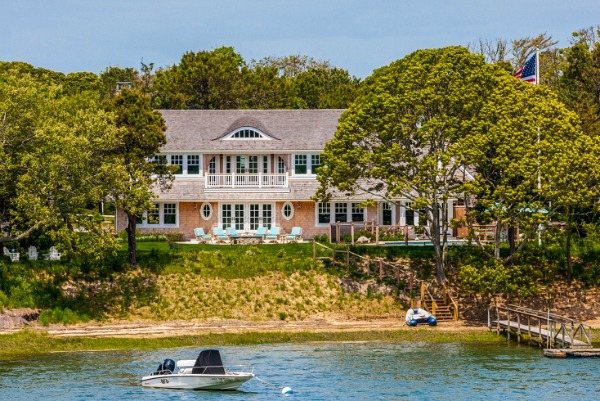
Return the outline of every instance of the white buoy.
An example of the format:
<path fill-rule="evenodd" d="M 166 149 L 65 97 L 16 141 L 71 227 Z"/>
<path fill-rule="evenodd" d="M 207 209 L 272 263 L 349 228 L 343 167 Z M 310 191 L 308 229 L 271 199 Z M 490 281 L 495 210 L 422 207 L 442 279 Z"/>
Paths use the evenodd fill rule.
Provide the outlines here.
<path fill-rule="evenodd" d="M 289 387 L 283 387 L 281 391 L 282 394 L 292 394 L 293 392 L 291 388 Z"/>

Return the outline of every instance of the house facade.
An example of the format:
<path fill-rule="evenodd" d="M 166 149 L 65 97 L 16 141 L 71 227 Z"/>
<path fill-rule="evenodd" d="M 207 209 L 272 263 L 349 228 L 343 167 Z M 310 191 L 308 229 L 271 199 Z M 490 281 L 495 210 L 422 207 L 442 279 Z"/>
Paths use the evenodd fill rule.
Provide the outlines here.
<path fill-rule="evenodd" d="M 410 203 L 400 200 L 394 203 L 380 202 L 372 207 L 360 207 L 366 198 L 338 198 L 326 203 L 312 201 L 319 184 L 316 178 L 316 169 L 321 165 L 321 155 L 327 142 L 333 138 L 340 117 L 344 110 L 161 110 L 167 126 L 167 141 L 156 161 L 179 166 L 170 190 L 158 193 L 154 209 L 145 213 L 138 221 L 138 227 L 142 232 L 167 231 L 183 233 L 186 238 L 194 238 L 194 228 L 201 227 L 208 233 L 216 226 L 223 228 L 234 226 L 238 231 L 252 233 L 260 226 L 278 226 L 287 234 L 295 226 L 301 226 L 304 239 L 330 233 L 330 223 L 373 221 L 381 225 L 403 225 L 414 226 L 419 224 L 419 213 L 410 209 Z M 117 230 L 125 229 L 126 215 L 117 213 Z"/>

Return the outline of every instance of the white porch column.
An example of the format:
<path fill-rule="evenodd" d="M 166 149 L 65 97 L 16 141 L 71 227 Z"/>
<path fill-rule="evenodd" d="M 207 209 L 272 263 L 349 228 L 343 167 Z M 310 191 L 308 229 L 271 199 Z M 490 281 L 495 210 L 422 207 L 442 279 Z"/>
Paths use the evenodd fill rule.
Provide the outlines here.
<path fill-rule="evenodd" d="M 406 224 L 406 207 L 404 202 L 401 202 L 400 205 L 400 216 L 399 223 L 401 226 L 405 226 Z"/>

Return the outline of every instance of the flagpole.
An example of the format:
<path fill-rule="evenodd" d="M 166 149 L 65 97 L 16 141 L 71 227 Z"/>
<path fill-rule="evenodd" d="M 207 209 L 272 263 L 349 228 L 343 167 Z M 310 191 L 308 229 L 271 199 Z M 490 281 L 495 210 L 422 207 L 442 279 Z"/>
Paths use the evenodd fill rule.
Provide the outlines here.
<path fill-rule="evenodd" d="M 540 66 L 539 50 L 540 49 L 536 48 L 536 54 L 535 52 L 536 61 L 535 66 L 536 64 L 536 72 L 535 70 L 536 78 L 536 84 L 539 84 L 540 82 L 539 68 Z"/>
<path fill-rule="evenodd" d="M 538 155 L 538 178 L 537 176 L 538 182 L 538 190 L 540 193 L 537 196 L 541 195 L 541 173 L 540 168 L 541 170 L 540 162 L 541 150 L 539 146 L 540 142 L 540 129 L 538 125 L 537 129 Z M 536 48 L 536 54 L 535 52 L 536 62 L 536 85 L 540 84 L 540 73 L 539 75 L 540 67 L 539 48 Z M 538 246 L 541 246 L 541 226 L 538 230 Z"/>

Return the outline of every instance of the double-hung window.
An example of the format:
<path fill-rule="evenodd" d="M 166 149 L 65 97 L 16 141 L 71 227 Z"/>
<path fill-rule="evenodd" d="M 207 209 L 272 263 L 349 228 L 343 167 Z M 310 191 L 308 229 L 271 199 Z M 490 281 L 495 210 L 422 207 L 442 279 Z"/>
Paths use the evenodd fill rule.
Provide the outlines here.
<path fill-rule="evenodd" d="M 294 170 L 295 174 L 308 174 L 307 167 L 307 155 L 295 155 L 294 158 Z"/>
<path fill-rule="evenodd" d="M 335 222 L 346 222 L 347 220 L 347 212 L 348 208 L 347 203 L 335 203 Z"/>
<path fill-rule="evenodd" d="M 163 225 L 175 225 L 176 223 L 176 204 L 163 204 L 163 208 L 162 221 Z"/>
<path fill-rule="evenodd" d="M 187 174 L 192 174 L 196 175 L 200 173 L 200 159 L 199 155 L 187 155 Z"/>
<path fill-rule="evenodd" d="M 183 174 L 183 155 L 171 155 L 171 165 L 176 166 L 179 168 L 173 173 L 176 174 Z"/>
<path fill-rule="evenodd" d="M 364 220 L 364 208 L 360 206 L 360 203 L 352 203 L 352 221 L 359 222 L 365 221 Z"/>
<path fill-rule="evenodd" d="M 331 210 L 330 203 L 319 203 L 318 206 L 318 223 L 321 224 L 329 224 L 331 220 Z"/>
<path fill-rule="evenodd" d="M 320 155 L 311 155 L 311 174 L 315 174 L 317 173 L 317 169 L 321 164 L 321 160 Z"/>

